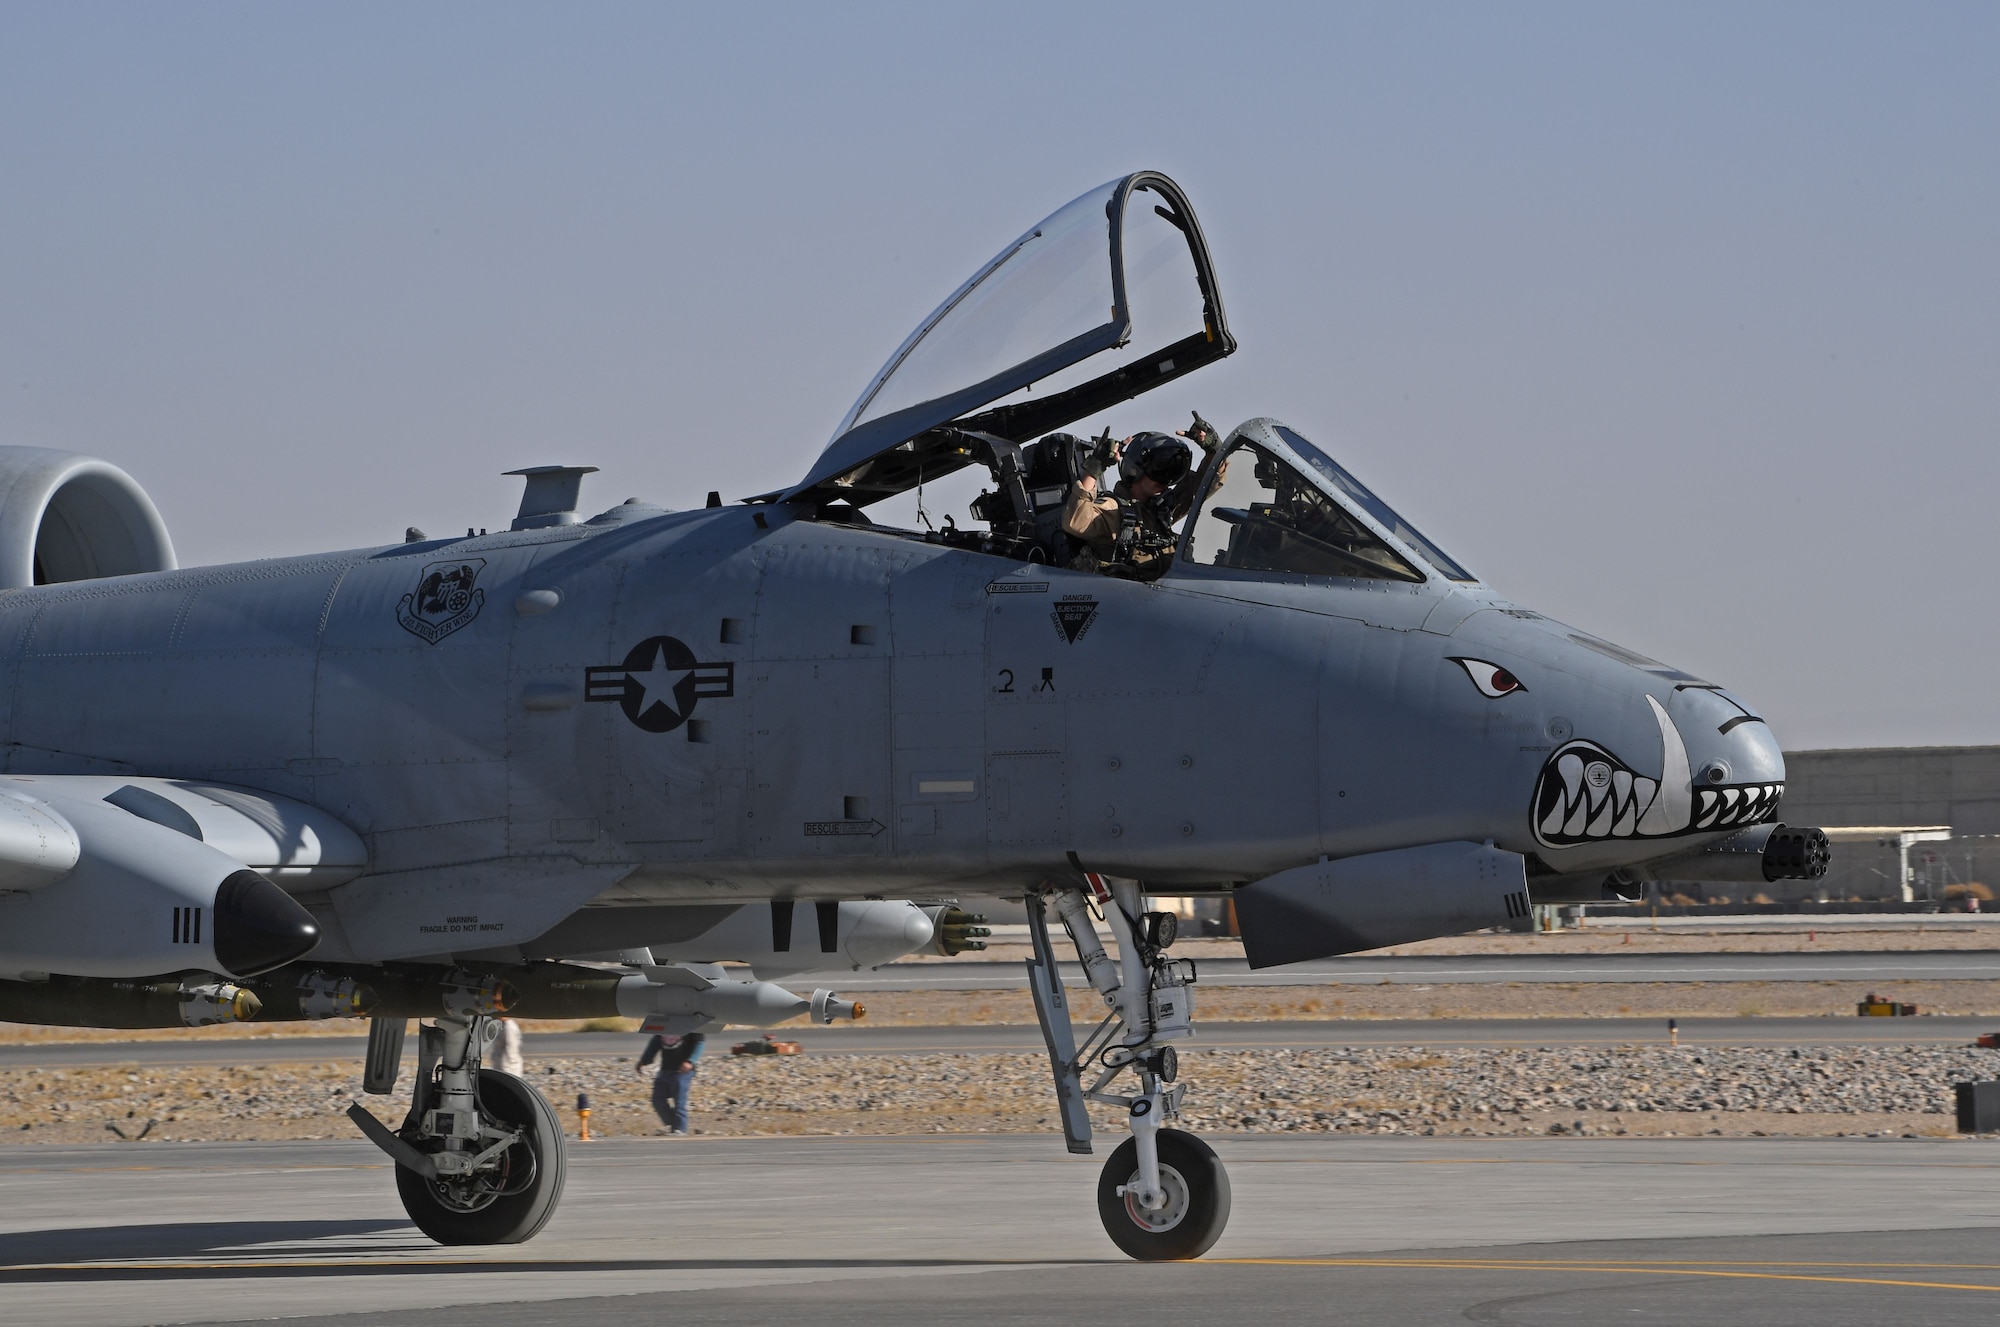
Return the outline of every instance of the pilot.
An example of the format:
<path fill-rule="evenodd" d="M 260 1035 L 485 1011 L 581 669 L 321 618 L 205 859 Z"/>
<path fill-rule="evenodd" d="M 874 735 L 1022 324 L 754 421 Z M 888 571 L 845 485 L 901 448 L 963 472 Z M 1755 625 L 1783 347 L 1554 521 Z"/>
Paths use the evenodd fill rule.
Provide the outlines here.
<path fill-rule="evenodd" d="M 1118 457 L 1119 481 L 1109 496 L 1087 475 L 1077 483 L 1064 510 L 1063 531 L 1086 546 L 1071 565 L 1092 567 L 1106 574 L 1148 579 L 1165 572 L 1177 539 L 1176 526 L 1191 506 L 1221 441 L 1216 430 L 1196 413 L 1193 425 L 1178 436 L 1146 431 L 1124 440 Z M 1204 451 L 1203 465 L 1194 468 L 1190 449 L 1182 438 L 1193 439 Z"/>

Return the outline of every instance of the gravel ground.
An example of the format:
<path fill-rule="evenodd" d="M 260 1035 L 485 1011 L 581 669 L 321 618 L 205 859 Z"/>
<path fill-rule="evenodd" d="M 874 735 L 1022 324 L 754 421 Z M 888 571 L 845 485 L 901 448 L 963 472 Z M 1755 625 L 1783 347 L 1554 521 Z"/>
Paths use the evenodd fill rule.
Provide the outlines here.
<path fill-rule="evenodd" d="M 1260 987 L 1197 986 L 1195 993 L 1196 1023 L 1310 1019 L 1484 1018 L 1697 1017 L 1854 1017 L 1855 1003 L 1872 990 L 1887 999 L 1914 1004 L 1927 1014 L 2000 1016 L 2000 981 L 1913 981 L 1909 982 L 1547 983 Z M 900 1026 L 1034 1025 L 1035 1017 L 1029 995 L 1023 990 L 874 992 L 864 995 L 868 1024 Z M 314 1022 L 233 1025 L 194 1029 L 111 1030 L 0 1024 L 0 1041 L 10 1044 L 176 1040 L 225 1041 L 241 1039 L 367 1035 L 366 1020 L 339 1019 Z M 527 1031 L 636 1031 L 637 1021 L 608 1019 L 585 1024 L 573 1021 L 524 1020 Z M 1088 991 L 1079 987 L 1079 1009 L 1092 1008 Z"/>
<path fill-rule="evenodd" d="M 1657 1135 L 1944 1135 L 1952 1132 L 1952 1082 L 1996 1076 L 2000 1056 L 1967 1048 L 1899 1047 L 1780 1049 L 1672 1048 L 1648 1045 L 1603 1049 L 1438 1050 L 1410 1048 L 1187 1052 L 1180 1076 L 1190 1084 L 1183 1125 L 1200 1132 L 1327 1132 L 1437 1135 L 1608 1134 Z M 698 1131 L 717 1135 L 1053 1131 L 1055 1122 L 1046 1061 L 1041 1055 L 981 1053 L 747 1059 L 716 1055 L 704 1061 L 694 1091 Z M 359 1096 L 354 1065 L 301 1064 L 270 1067 L 0 1070 L 0 1129 L 14 1142 L 117 1141 L 107 1126 L 154 1141 L 342 1137 L 353 1132 L 340 1113 L 357 1098 L 394 1123 L 403 1101 Z M 648 1084 L 628 1059 L 530 1060 L 530 1077 L 572 1121 L 577 1093 L 588 1093 L 598 1136 L 652 1135 L 660 1131 L 648 1105 Z M 1097 1111 L 1100 1128 L 1123 1130 L 1114 1113 Z"/>

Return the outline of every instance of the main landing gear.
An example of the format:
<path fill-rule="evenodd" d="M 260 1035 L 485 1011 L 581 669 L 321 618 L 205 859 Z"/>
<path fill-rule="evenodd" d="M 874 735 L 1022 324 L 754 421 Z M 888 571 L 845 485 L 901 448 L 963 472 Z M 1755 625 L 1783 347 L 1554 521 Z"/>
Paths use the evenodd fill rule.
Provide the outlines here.
<path fill-rule="evenodd" d="M 1167 958 L 1178 920 L 1168 913 L 1142 913 L 1138 884 L 1090 875 L 1089 888 L 1050 885 L 1026 900 L 1034 955 L 1028 962 L 1029 980 L 1052 1066 L 1067 1146 L 1072 1153 L 1091 1153 L 1090 1100 L 1124 1108 L 1132 1135 L 1114 1151 L 1099 1178 L 1098 1210 L 1108 1235 L 1127 1255 L 1145 1261 L 1195 1259 L 1213 1245 L 1225 1228 L 1230 1208 L 1230 1185 L 1219 1158 L 1198 1136 L 1164 1126 L 1177 1116 L 1186 1085 L 1177 1083 L 1178 1055 L 1171 1042 L 1192 1036 L 1190 986 L 1195 979 L 1193 964 Z M 1049 937 L 1046 911 L 1052 902 L 1091 982 L 1111 1009 L 1080 1050 L 1075 1044 L 1067 1001 Z M 1118 942 L 1121 957 L 1115 963 L 1104 950 L 1092 917 L 1097 905 Z M 1137 1076 L 1137 1092 L 1121 1094 L 1106 1090 L 1127 1069 Z M 1095 1074 L 1088 1089 L 1082 1084 L 1085 1071 Z"/>
<path fill-rule="evenodd" d="M 515 1244 L 532 1238 L 551 1217 L 560 1199 L 565 1175 L 563 1130 L 555 1111 L 528 1082 L 509 1074 L 481 1067 L 481 1057 L 499 1030 L 496 1022 L 482 1015 L 468 1014 L 419 1025 L 419 1066 L 410 1110 L 400 1130 L 391 1131 L 357 1103 L 347 1112 L 361 1130 L 396 1161 L 397 1190 L 412 1221 L 428 1236 L 442 1245 Z M 376 1094 L 392 1090 L 400 1060 L 405 1024 L 401 1018 L 372 1020 L 364 1090 Z"/>

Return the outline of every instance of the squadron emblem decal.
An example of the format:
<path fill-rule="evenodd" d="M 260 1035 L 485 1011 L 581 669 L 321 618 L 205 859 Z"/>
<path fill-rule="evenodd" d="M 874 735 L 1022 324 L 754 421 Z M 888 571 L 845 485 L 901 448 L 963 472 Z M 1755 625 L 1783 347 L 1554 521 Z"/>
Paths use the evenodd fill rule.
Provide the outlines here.
<path fill-rule="evenodd" d="M 589 666 L 586 670 L 586 702 L 618 702 L 628 720 L 644 731 L 662 733 L 678 728 L 689 718 L 699 700 L 733 697 L 733 662 L 698 663 L 687 645 L 670 636 L 654 636 L 633 647 L 620 665 Z"/>
<path fill-rule="evenodd" d="M 399 625 L 433 645 L 467 625 L 478 616 L 484 601 L 484 591 L 474 587 L 477 576 L 485 564 L 483 559 L 472 558 L 429 563 L 423 568 L 417 589 L 400 600 L 396 613 Z"/>

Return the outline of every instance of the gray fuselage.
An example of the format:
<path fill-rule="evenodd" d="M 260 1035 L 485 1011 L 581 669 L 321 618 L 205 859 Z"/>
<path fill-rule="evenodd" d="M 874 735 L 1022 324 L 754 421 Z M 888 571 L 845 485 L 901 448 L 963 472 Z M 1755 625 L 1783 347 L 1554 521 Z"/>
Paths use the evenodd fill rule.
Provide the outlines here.
<path fill-rule="evenodd" d="M 1710 722 L 1742 709 L 1663 665 L 1631 661 L 1474 586 L 1231 576 L 1187 564 L 1149 585 L 941 548 L 891 531 L 793 519 L 782 505 L 669 513 L 628 505 L 584 524 L 0 593 L 0 676 L 9 772 L 126 773 L 223 781 L 309 802 L 347 821 L 369 845 L 368 874 L 308 903 L 330 920 L 324 957 L 391 958 L 523 943 L 583 905 L 1014 891 L 1078 866 L 1166 890 L 1224 887 L 1313 860 L 1449 840 L 1489 841 L 1566 871 L 1609 867 L 1687 848 L 1616 837 L 1553 846 L 1534 832 L 1538 773 L 1573 732 L 1640 766 L 1661 764 L 1660 709 L 1674 717 L 1695 766 L 1726 758 L 1732 784 L 1783 780 L 1782 758 L 1763 723 Z M 1494 699 L 1468 682 L 1466 655 L 1511 669 L 1523 689 Z"/>

